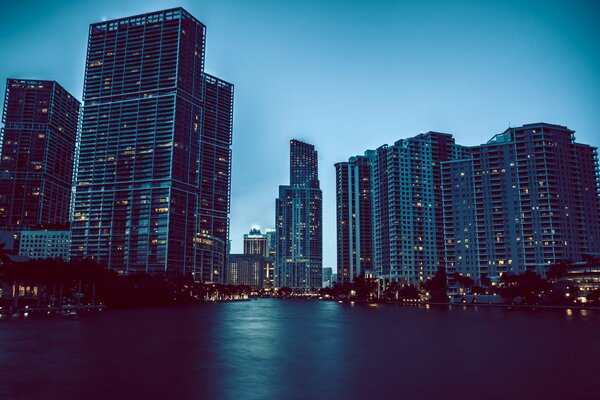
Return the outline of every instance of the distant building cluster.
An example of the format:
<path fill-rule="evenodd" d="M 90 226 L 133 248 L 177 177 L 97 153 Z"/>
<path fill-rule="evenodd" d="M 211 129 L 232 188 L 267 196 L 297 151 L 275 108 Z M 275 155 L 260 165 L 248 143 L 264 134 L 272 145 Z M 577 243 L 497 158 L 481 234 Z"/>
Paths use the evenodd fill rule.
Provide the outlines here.
<path fill-rule="evenodd" d="M 338 273 L 340 282 L 351 282 L 367 270 L 382 278 L 406 284 L 419 284 L 433 277 L 439 269 L 445 269 L 450 294 L 457 290 L 457 276 L 465 276 L 480 284 L 482 279 L 496 281 L 505 273 L 519 274 L 530 270 L 544 276 L 549 266 L 564 260 L 580 261 L 584 255 L 600 253 L 600 203 L 598 193 L 598 165 L 596 148 L 575 142 L 574 131 L 562 126 L 541 123 L 508 129 L 484 144 L 472 147 L 457 145 L 450 134 L 430 132 L 396 142 L 393 146 L 385 145 L 335 165 L 337 176 L 336 200 L 337 210 Z"/>
<path fill-rule="evenodd" d="M 229 254 L 228 284 L 237 285 L 245 285 L 250 286 L 252 290 L 272 289 L 274 286 L 274 277 L 273 258 L 271 255 L 274 251 L 275 242 L 270 239 L 268 233 L 262 234 L 259 228 L 253 227 L 248 234 L 244 235 L 243 242 L 244 254 Z"/>

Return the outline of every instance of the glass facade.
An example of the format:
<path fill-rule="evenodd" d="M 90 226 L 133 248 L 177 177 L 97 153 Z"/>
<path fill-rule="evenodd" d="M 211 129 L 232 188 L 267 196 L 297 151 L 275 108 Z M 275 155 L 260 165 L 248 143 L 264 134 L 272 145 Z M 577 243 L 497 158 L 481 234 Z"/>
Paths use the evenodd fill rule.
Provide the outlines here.
<path fill-rule="evenodd" d="M 373 240 L 371 190 L 371 163 L 375 153 L 369 150 L 366 156 L 351 157 L 349 161 L 335 164 L 336 176 L 337 261 L 338 280 L 341 284 L 353 282 L 356 277 L 364 275 L 365 271 L 373 269 Z"/>
<path fill-rule="evenodd" d="M 274 279 L 276 287 L 287 287 L 304 290 L 322 288 L 322 193 L 319 187 L 318 174 L 317 153 L 313 146 L 293 139 L 290 143 L 290 174 L 291 186 L 279 186 L 279 196 L 276 201 L 276 233 L 277 241 L 275 259 L 275 274 Z"/>
<path fill-rule="evenodd" d="M 223 281 L 225 268 L 230 185 L 233 85 L 203 73 L 206 27 L 184 10 L 179 8 L 94 24 L 90 26 L 84 88 L 84 102 L 73 210 L 71 257 L 90 256 L 124 273 L 141 271 L 152 273 L 171 271 L 194 274 L 199 281 Z"/>
<path fill-rule="evenodd" d="M 4 124 L 0 139 L 2 145 L 0 159 L 0 229 L 15 232 L 43 225 L 57 224 L 61 225 L 69 222 L 69 210 L 78 119 L 80 104 L 75 98 L 56 82 L 50 81 L 8 79 L 2 120 Z"/>
<path fill-rule="evenodd" d="M 432 132 L 428 132 L 411 138 L 399 140 L 392 146 L 384 145 L 377 149 L 373 158 L 372 189 L 374 260 L 374 272 L 380 276 L 406 284 L 418 284 L 432 277 L 440 267 L 444 267 L 444 254 L 443 219 L 440 162 L 463 158 L 464 148 L 455 144 L 451 134 Z"/>

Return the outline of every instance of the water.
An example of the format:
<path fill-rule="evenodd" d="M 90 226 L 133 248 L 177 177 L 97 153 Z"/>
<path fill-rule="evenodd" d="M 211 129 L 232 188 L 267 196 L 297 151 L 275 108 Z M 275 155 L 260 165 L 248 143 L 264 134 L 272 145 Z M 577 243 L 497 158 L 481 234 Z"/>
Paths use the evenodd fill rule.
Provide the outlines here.
<path fill-rule="evenodd" d="M 133 310 L 118 310 L 86 315 L 74 321 L 56 317 L 3 317 L 0 321 L 0 399 L 382 399 L 519 399 L 600 399 L 600 312 L 492 309 L 488 308 L 413 308 L 388 305 L 376 307 L 304 300 L 261 299 L 256 301 Z"/>

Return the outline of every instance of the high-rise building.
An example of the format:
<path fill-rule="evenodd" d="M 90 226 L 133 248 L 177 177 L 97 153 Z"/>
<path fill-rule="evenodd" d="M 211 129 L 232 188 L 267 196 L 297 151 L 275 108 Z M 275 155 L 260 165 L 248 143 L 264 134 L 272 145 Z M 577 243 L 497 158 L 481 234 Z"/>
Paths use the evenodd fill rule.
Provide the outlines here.
<path fill-rule="evenodd" d="M 383 145 L 375 151 L 372 163 L 372 197 L 373 223 L 374 271 L 377 275 L 406 284 L 418 284 L 433 276 L 439 268 L 444 268 L 444 242 L 443 231 L 444 223 L 441 202 L 442 196 L 440 162 L 465 157 L 466 150 L 461 146 L 456 145 L 450 134 L 434 132 L 428 132 L 411 138 L 399 140 L 392 146 Z"/>
<path fill-rule="evenodd" d="M 470 277 L 478 283 L 483 275 L 495 281 L 504 273 L 518 274 L 531 270 L 543 275 L 551 264 L 564 260 L 581 261 L 582 255 L 600 252 L 600 202 L 598 194 L 598 168 L 596 148 L 575 142 L 574 131 L 563 126 L 540 123 L 509 129 L 495 136 L 485 144 L 470 148 L 471 159 L 442 163 L 443 179 L 443 198 L 445 226 L 446 262 L 449 287 L 452 292 L 457 289 L 455 273 Z"/>
<path fill-rule="evenodd" d="M 1 146 L 0 167 L 0 230 L 16 232 L 42 226 L 68 224 L 78 118 L 80 102 L 55 81 L 8 79 L 2 120 L 4 124 L 0 137 Z"/>
<path fill-rule="evenodd" d="M 352 282 L 366 271 L 372 269 L 373 235 L 371 195 L 371 162 L 376 152 L 370 151 L 364 156 L 351 157 L 348 162 L 335 163 L 336 173 L 337 258 L 338 277 L 341 284 Z"/>
<path fill-rule="evenodd" d="M 73 211 L 71 258 L 94 257 L 100 262 L 125 273 L 141 271 L 156 273 L 168 271 L 193 274 L 197 280 L 225 282 L 230 184 L 233 90 L 233 85 L 204 73 L 205 26 L 181 7 L 167 10 L 92 24 L 89 33 L 84 90 L 84 102 Z"/>
<path fill-rule="evenodd" d="M 313 145 L 291 139 L 290 146 L 290 186 L 279 186 L 279 196 L 276 201 L 276 220 L 277 242 L 275 260 L 275 286 L 306 290 L 320 288 L 322 284 L 322 193 L 319 187 L 317 153 Z"/>
<path fill-rule="evenodd" d="M 269 257 L 268 239 L 266 234 L 262 234 L 258 227 L 252 227 L 248 234 L 244 234 L 243 238 L 243 242 L 244 254 L 252 254 L 261 255 L 265 257 Z"/>

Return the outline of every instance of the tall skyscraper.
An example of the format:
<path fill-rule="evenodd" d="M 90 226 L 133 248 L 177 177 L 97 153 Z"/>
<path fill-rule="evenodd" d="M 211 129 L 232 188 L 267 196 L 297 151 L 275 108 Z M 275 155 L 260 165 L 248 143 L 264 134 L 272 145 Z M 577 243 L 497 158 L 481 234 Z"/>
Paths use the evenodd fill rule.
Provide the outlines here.
<path fill-rule="evenodd" d="M 55 81 L 8 79 L 2 120 L 4 124 L 0 137 L 2 143 L 0 161 L 0 230 L 17 232 L 43 225 L 68 224 L 78 118 L 80 102 Z"/>
<path fill-rule="evenodd" d="M 353 282 L 357 278 L 373 268 L 373 234 L 371 192 L 371 165 L 375 152 L 369 150 L 366 156 L 351 157 L 348 162 L 335 163 L 336 173 L 337 258 L 338 281 L 343 284 Z"/>
<path fill-rule="evenodd" d="M 279 196 L 276 201 L 276 223 L 277 241 L 275 261 L 275 287 L 288 287 L 305 290 L 318 288 L 322 287 L 322 193 L 319 187 L 317 153 L 312 145 L 296 140 L 290 140 L 290 186 L 279 186 Z"/>
<path fill-rule="evenodd" d="M 372 191 L 374 262 L 374 271 L 377 275 L 406 284 L 419 284 L 433 276 L 439 268 L 444 268 L 444 252 L 443 221 L 440 162 L 464 157 L 464 147 L 456 145 L 450 134 L 434 132 L 428 132 L 411 138 L 399 140 L 392 146 L 384 145 L 377 149 L 373 158 L 372 169 Z"/>
<path fill-rule="evenodd" d="M 600 202 L 598 194 L 598 169 L 596 148 L 575 142 L 574 132 L 563 126 L 540 123 L 509 129 L 495 136 L 485 144 L 469 148 L 472 158 L 463 161 L 442 163 L 443 179 L 443 198 L 445 226 L 446 259 L 449 288 L 456 291 L 455 272 L 470 277 L 479 282 L 483 275 L 496 281 L 502 273 L 520 273 L 531 270 L 543 275 L 550 264 L 565 260 L 580 261 L 583 254 L 600 253 Z"/>
<path fill-rule="evenodd" d="M 84 103 L 74 204 L 71 258 L 90 256 L 124 273 L 141 271 L 156 273 L 170 271 L 193 274 L 197 280 L 226 282 L 225 271 L 230 185 L 233 91 L 233 85 L 204 73 L 205 26 L 182 8 L 167 10 L 92 24 L 89 33 L 84 90 Z"/>

